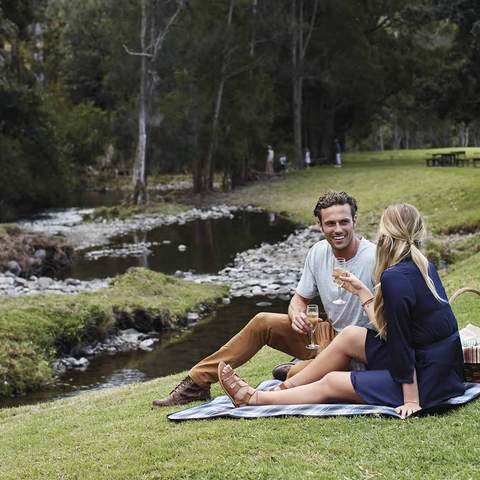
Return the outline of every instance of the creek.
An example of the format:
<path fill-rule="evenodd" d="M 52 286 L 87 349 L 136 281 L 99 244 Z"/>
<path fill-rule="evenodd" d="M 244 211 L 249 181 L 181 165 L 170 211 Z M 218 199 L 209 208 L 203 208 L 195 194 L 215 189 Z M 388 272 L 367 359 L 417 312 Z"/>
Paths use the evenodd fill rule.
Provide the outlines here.
<path fill-rule="evenodd" d="M 263 242 L 272 243 L 282 240 L 294 230 L 295 226 L 280 216 L 265 212 L 250 212 L 239 210 L 229 218 L 195 220 L 182 224 L 164 225 L 149 231 L 139 230 L 115 237 L 107 245 L 83 250 L 65 276 L 83 280 L 111 277 L 123 273 L 130 267 L 139 266 L 171 275 L 177 271 L 201 273 L 216 273 L 232 261 L 237 253 L 258 246 Z"/>
<path fill-rule="evenodd" d="M 266 212 L 238 210 L 229 217 L 192 221 L 182 224 L 163 225 L 148 231 L 137 230 L 112 238 L 108 244 L 82 250 L 66 276 L 87 281 L 95 279 L 111 277 L 123 273 L 131 266 L 141 266 L 169 274 L 180 271 L 196 274 L 215 273 L 231 263 L 237 253 L 263 245 L 282 241 L 295 230 L 296 226 L 278 215 Z M 90 365 L 84 370 L 70 370 L 59 376 L 54 384 L 39 391 L 20 397 L 0 401 L 1 407 L 35 403 L 73 395 L 83 392 L 143 381 L 187 370 L 199 360 L 217 349 L 236 333 L 259 311 L 287 312 L 288 301 L 284 295 L 275 298 L 249 295 L 249 298 L 240 296 L 187 329 L 160 333 L 152 352 L 137 350 L 113 355 L 101 354 L 90 359 Z"/>

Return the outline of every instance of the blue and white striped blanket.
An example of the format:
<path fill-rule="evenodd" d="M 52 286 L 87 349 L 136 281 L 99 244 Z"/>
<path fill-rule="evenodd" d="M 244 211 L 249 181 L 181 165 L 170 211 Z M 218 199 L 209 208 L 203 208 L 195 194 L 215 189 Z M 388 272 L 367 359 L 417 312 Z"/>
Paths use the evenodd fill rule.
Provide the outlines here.
<path fill-rule="evenodd" d="M 400 418 L 393 407 L 353 404 L 309 404 L 287 405 L 252 406 L 234 408 L 228 396 L 220 396 L 210 402 L 168 415 L 168 419 L 174 421 L 196 420 L 222 417 L 235 418 L 255 418 L 285 416 L 298 416 L 319 417 L 365 415 L 387 416 Z M 472 383 L 466 383 L 466 390 L 463 395 L 449 399 L 444 405 L 446 407 L 464 404 L 480 396 L 480 384 Z M 280 382 L 276 380 L 266 380 L 257 387 L 262 390 L 268 390 Z"/>

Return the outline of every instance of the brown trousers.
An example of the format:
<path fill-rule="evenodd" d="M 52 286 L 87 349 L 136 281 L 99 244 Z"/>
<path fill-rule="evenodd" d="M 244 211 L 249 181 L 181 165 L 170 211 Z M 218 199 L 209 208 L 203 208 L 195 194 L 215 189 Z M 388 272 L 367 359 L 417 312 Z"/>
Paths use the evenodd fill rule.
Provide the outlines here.
<path fill-rule="evenodd" d="M 235 368 L 244 364 L 258 352 L 262 347 L 266 345 L 295 357 L 304 360 L 293 366 L 289 373 L 289 377 L 301 370 L 324 348 L 332 341 L 336 333 L 328 321 L 320 322 L 315 332 L 316 340 L 321 348 L 317 350 L 310 350 L 306 348 L 308 341 L 308 336 L 297 333 L 291 327 L 290 319 L 287 314 L 267 313 L 259 313 L 253 317 L 243 329 L 218 350 L 198 363 L 190 370 L 189 375 L 196 384 L 205 386 L 218 381 L 217 368 L 221 360 Z"/>

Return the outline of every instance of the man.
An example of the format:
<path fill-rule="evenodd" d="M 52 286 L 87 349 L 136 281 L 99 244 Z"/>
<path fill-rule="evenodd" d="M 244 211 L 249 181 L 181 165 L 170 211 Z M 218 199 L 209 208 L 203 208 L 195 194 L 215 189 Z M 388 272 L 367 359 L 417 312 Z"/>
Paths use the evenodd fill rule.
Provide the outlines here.
<path fill-rule="evenodd" d="M 341 149 L 341 145 L 338 139 L 334 139 L 335 159 L 335 167 L 339 168 L 342 167 Z"/>
<path fill-rule="evenodd" d="M 304 160 L 305 166 L 307 169 L 310 168 L 311 164 L 311 157 L 310 150 L 307 148 L 305 151 Z"/>
<path fill-rule="evenodd" d="M 268 149 L 266 161 L 266 173 L 269 177 L 270 176 L 274 175 L 274 151 L 271 145 L 268 145 Z"/>
<path fill-rule="evenodd" d="M 178 405 L 197 400 L 205 400 L 210 398 L 210 385 L 218 380 L 217 369 L 219 362 L 223 361 L 235 368 L 243 364 L 266 345 L 303 360 L 312 360 L 319 351 L 307 349 L 308 335 L 311 327 L 305 313 L 307 305 L 318 294 L 331 323 L 323 322 L 319 326 L 326 325 L 330 331 L 324 332 L 332 337 L 348 325 L 370 326 L 357 298 L 350 294 L 344 293 L 345 304 L 340 305 L 333 302 L 338 296 L 338 286 L 333 282 L 332 274 L 336 258 L 346 258 L 346 268 L 363 281 L 369 288 L 373 289 L 373 273 L 375 261 L 375 244 L 355 235 L 357 205 L 355 199 L 344 192 L 328 192 L 320 197 L 314 210 L 325 239 L 318 242 L 309 250 L 300 281 L 289 305 L 288 314 L 259 313 L 235 336 L 216 352 L 201 361 L 191 369 L 188 376 L 165 398 L 153 401 L 154 407 Z M 283 377 L 294 374 L 305 366 L 305 362 L 300 362 L 294 366 L 290 363 L 277 367 L 277 372 L 283 370 Z M 322 335 L 322 328 L 317 328 L 316 335 Z"/>

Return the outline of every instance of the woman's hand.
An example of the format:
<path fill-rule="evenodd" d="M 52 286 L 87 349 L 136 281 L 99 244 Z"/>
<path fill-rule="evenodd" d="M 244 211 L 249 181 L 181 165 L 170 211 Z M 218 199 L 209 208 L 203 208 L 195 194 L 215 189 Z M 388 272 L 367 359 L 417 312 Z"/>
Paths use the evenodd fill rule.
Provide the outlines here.
<path fill-rule="evenodd" d="M 401 415 L 401 418 L 404 419 L 408 417 L 414 413 L 420 411 L 421 407 L 418 403 L 414 402 L 408 402 L 396 408 L 395 409 L 396 412 Z"/>
<path fill-rule="evenodd" d="M 340 284 L 338 285 L 351 293 L 355 295 L 359 295 L 363 291 L 367 291 L 371 296 L 370 292 L 363 282 L 359 279 L 353 274 L 349 272 L 343 272 L 336 278 L 333 279 Z"/>

